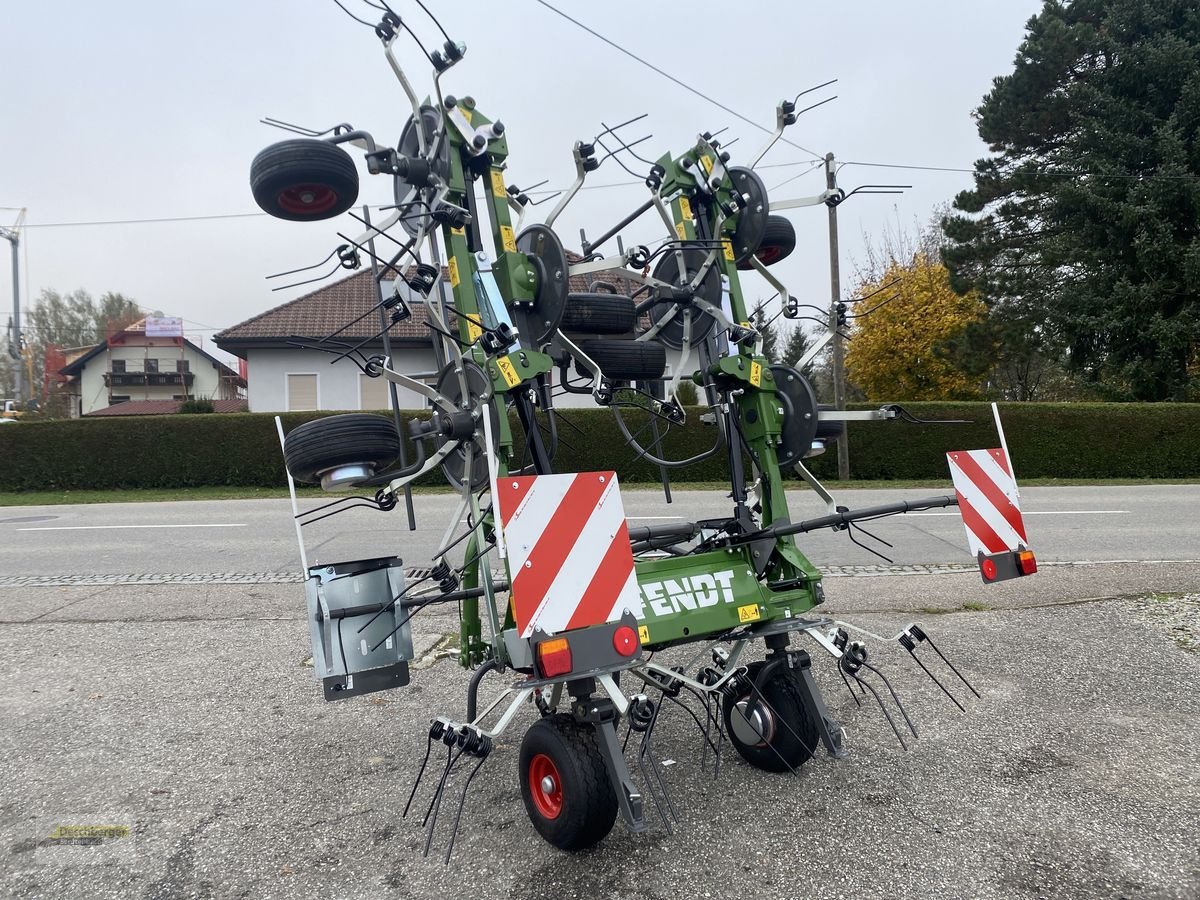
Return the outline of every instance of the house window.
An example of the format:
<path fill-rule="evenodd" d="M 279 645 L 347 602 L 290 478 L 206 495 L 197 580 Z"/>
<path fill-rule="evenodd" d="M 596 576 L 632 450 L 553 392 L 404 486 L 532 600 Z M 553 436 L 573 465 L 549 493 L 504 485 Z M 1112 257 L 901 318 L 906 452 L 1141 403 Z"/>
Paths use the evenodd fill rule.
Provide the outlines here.
<path fill-rule="evenodd" d="M 157 373 L 159 370 L 158 364 L 159 360 L 148 358 L 144 360 L 144 371 L 147 373 Z"/>
<path fill-rule="evenodd" d="M 176 360 L 176 373 L 187 373 L 191 370 L 189 368 L 190 362 L 185 359 Z"/>
<path fill-rule="evenodd" d="M 318 410 L 318 377 L 314 374 L 288 374 L 286 378 L 287 410 L 292 411 Z"/>
<path fill-rule="evenodd" d="M 359 377 L 360 397 L 360 410 L 390 410 L 390 402 L 388 386 L 389 382 L 383 377 L 373 378 L 361 373 Z"/>
<path fill-rule="evenodd" d="M 110 405 L 114 405 L 123 402 L 127 402 L 131 399 L 129 395 L 110 395 L 109 400 Z"/>
<path fill-rule="evenodd" d="M 115 374 L 124 374 L 126 371 L 126 361 L 122 359 L 113 359 L 111 362 L 111 372 Z"/>

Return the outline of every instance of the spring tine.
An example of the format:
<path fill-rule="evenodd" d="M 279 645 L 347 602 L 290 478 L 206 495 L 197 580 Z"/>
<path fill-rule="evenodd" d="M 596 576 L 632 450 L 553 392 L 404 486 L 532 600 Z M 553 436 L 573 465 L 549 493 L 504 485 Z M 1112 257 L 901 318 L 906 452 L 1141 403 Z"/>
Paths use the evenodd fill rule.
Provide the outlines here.
<path fill-rule="evenodd" d="M 932 672 L 928 669 L 920 658 L 911 650 L 908 650 L 910 655 L 923 671 L 962 712 L 966 711 L 963 706 Z"/>
<path fill-rule="evenodd" d="M 427 750 L 409 797 L 402 814 L 402 818 L 406 818 L 413 800 L 424 774 L 432 751 L 433 739 L 432 733 L 430 733 L 427 739 Z"/>
<path fill-rule="evenodd" d="M 427 830 L 427 838 L 423 856 L 428 857 L 436 827 L 436 823 L 440 809 L 441 802 L 448 779 L 453 768 L 464 752 L 461 748 L 448 764 L 436 794 L 436 803 Z"/>
<path fill-rule="evenodd" d="M 705 703 L 706 723 L 702 726 L 697 715 L 688 705 L 684 703 L 677 697 L 667 697 L 689 713 L 693 720 L 701 731 L 705 739 L 705 753 L 710 745 L 715 752 L 716 748 L 713 744 L 709 736 L 709 728 L 711 725 L 711 712 L 703 697 L 699 698 Z M 689 692 L 696 694 L 695 689 L 685 685 Z M 703 768 L 704 761 L 702 756 L 701 764 Z"/>
<path fill-rule="evenodd" d="M 448 865 L 450 860 L 461 818 L 467 793 L 472 781 L 489 756 L 485 755 L 480 757 L 475 766 L 471 771 L 467 778 L 462 791 L 453 824 L 449 842 L 444 859 L 444 864 Z"/>
<path fill-rule="evenodd" d="M 652 734 L 660 706 L 656 706 L 651 722 L 643 735 L 637 759 L 637 764 L 649 794 L 669 835 L 673 833 L 671 818 L 678 822 L 678 816 L 671 802 L 661 775 L 657 770 L 657 759 L 652 750 Z M 659 799 L 659 792 L 662 796 L 662 800 Z M 654 789 L 657 782 L 657 791 Z"/>
<path fill-rule="evenodd" d="M 855 673 L 850 673 L 851 677 L 862 686 L 869 690 L 872 695 L 876 700 L 887 721 L 904 750 L 909 750 L 901 734 L 874 687 L 862 679 Z"/>
<path fill-rule="evenodd" d="M 437 790 L 440 791 L 441 787 L 445 782 L 448 774 L 449 768 L 452 763 L 451 756 L 453 749 L 451 746 L 447 746 L 447 758 L 443 775 L 439 781 L 439 786 Z M 425 827 L 432 812 L 435 803 L 437 799 L 437 793 L 435 790 L 435 794 L 431 799 L 425 815 L 422 820 L 422 827 Z"/>
<path fill-rule="evenodd" d="M 672 819 L 677 823 L 679 818 L 659 769 L 657 758 L 651 743 L 654 729 L 658 716 L 662 709 L 661 704 L 655 708 L 654 718 L 643 742 L 643 750 L 651 764 L 651 769 L 657 781 Z"/>
<path fill-rule="evenodd" d="M 845 673 L 839 665 L 838 669 L 842 679 L 857 706 L 861 708 L 861 702 L 851 686 L 850 683 L 846 677 Z"/>
<path fill-rule="evenodd" d="M 981 696 L 954 665 L 945 657 L 926 632 L 925 637 L 926 641 L 934 651 L 938 655 L 954 673 L 971 691 L 977 698 L 981 698 Z"/>
<path fill-rule="evenodd" d="M 915 727 L 908 715 L 898 695 L 888 680 L 879 669 L 864 661 L 863 666 L 878 676 L 888 689 L 909 727 L 914 737 L 919 737 Z"/>

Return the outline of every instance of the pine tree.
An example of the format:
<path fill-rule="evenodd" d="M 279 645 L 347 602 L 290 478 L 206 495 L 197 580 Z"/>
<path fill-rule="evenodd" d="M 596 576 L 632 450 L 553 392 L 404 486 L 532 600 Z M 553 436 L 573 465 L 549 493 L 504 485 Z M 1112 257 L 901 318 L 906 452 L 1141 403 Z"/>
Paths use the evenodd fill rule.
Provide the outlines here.
<path fill-rule="evenodd" d="M 1189 0 L 1047 0 L 1041 12 L 1030 20 L 1012 72 L 997 79 L 976 114 L 979 133 L 995 155 L 975 163 L 975 188 L 960 194 L 942 226 L 951 243 L 942 253 L 957 291 L 979 291 L 1009 342 L 1019 332 L 1032 351 L 1054 354 L 1114 399 L 1179 400 L 1195 397 L 1200 359 L 1200 68 L 1200 4 Z"/>

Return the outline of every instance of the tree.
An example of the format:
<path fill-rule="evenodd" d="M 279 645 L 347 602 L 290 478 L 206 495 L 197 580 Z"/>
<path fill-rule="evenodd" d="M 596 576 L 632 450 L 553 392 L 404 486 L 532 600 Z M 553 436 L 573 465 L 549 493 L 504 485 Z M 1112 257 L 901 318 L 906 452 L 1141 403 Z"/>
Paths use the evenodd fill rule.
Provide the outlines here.
<path fill-rule="evenodd" d="M 751 324 L 763 337 L 762 355 L 773 362 L 780 362 L 778 354 L 779 336 L 777 328 L 773 321 L 767 319 L 765 304 L 759 303 L 751 314 Z"/>
<path fill-rule="evenodd" d="M 1057 358 L 1113 399 L 1180 400 L 1196 396 L 1200 358 L 1200 63 L 1200 5 L 1191 0 L 1048 0 L 1030 21 L 1011 73 L 995 79 L 976 114 L 979 133 L 994 155 L 975 163 L 974 188 L 959 194 L 942 227 L 951 242 L 942 253 L 956 291 L 977 291 L 1003 324 L 1021 323 L 1027 358 Z"/>
<path fill-rule="evenodd" d="M 968 325 L 984 320 L 985 307 L 974 294 L 960 295 L 951 288 L 946 268 L 931 254 L 921 249 L 906 262 L 891 260 L 876 279 L 859 284 L 858 296 L 881 292 L 855 305 L 846 355 L 847 376 L 871 400 L 925 400 L 974 399 L 982 394 L 979 376 L 964 370 L 948 347 L 950 341 L 962 339 Z"/>

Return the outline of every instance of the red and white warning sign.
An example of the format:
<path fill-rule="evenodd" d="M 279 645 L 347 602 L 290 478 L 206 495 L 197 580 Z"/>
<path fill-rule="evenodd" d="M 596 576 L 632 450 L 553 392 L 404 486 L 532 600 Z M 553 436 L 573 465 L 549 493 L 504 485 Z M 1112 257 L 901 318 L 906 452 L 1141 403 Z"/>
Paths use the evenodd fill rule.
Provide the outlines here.
<path fill-rule="evenodd" d="M 507 551 L 511 584 L 511 602 L 519 635 L 529 638 L 536 627 L 549 634 L 620 619 L 623 609 L 639 609 L 639 596 L 625 516 L 615 471 L 551 475 L 499 477 L 496 485 L 498 505 Z"/>
<path fill-rule="evenodd" d="M 1028 546 L 1028 540 L 1019 506 L 1019 493 L 1007 454 L 1002 448 L 981 450 L 951 451 L 947 455 L 959 508 L 966 530 L 971 553 L 977 558 L 985 581 L 992 582 L 1036 572 L 1036 561 Z"/>

